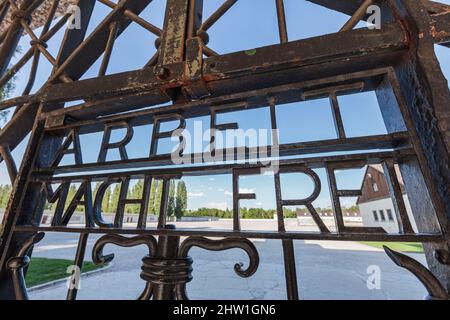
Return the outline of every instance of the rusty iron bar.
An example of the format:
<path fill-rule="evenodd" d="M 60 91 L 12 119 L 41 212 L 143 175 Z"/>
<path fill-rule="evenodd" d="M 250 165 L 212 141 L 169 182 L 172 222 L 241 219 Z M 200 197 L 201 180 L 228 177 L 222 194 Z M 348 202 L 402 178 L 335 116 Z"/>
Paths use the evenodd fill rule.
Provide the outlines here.
<path fill-rule="evenodd" d="M 0 145 L 0 154 L 1 158 L 5 161 L 6 167 L 10 178 L 11 184 L 12 185 L 13 185 L 17 176 L 17 167 L 14 159 L 9 148 L 5 146 Z"/>
<path fill-rule="evenodd" d="M 226 0 L 213 14 L 204 21 L 200 28 L 200 30 L 206 31 L 210 29 L 228 10 L 230 10 L 233 5 L 235 5 L 238 0 Z"/>
<path fill-rule="evenodd" d="M 162 34 L 162 30 L 144 19 L 135 13 L 127 9 L 123 10 L 124 15 L 145 29 L 157 36 L 161 36 Z M 104 4 L 112 9 L 116 9 L 119 5 L 109 0 L 97 0 L 100 2 Z"/>
<path fill-rule="evenodd" d="M 340 30 L 340 32 L 343 32 L 348 31 L 354 28 L 358 23 L 366 14 L 367 8 L 374 3 L 374 0 L 365 0 L 361 6 L 358 9 L 344 25 Z"/>
<path fill-rule="evenodd" d="M 38 50 L 34 50 L 33 60 L 29 76 L 28 77 L 28 81 L 22 95 L 28 95 L 31 91 L 34 84 L 39 64 L 40 54 Z M 51 26 L 52 21 L 54 18 L 59 4 L 59 0 L 54 0 L 50 9 L 46 22 L 41 31 L 39 39 L 42 41 L 43 36 L 48 32 Z M 45 43 L 44 41 L 40 43 Z"/>
<path fill-rule="evenodd" d="M 67 292 L 66 300 L 76 300 L 78 289 L 80 279 L 83 266 L 84 260 L 89 234 L 85 234 L 81 233 L 79 238 L 76 253 L 75 255 L 74 266 L 79 269 L 72 270 L 73 274 L 71 280 L 70 286 Z"/>
<path fill-rule="evenodd" d="M 288 38 L 287 24 L 286 20 L 284 4 L 284 0 L 276 0 L 277 13 L 278 23 L 279 35 L 280 39 L 280 43 L 286 43 L 289 41 Z"/>
<path fill-rule="evenodd" d="M 99 69 L 98 76 L 104 76 L 106 73 L 109 64 L 113 49 L 115 40 L 117 36 L 118 26 L 117 22 L 112 22 L 110 26 L 110 31 L 104 52 L 103 60 Z"/>

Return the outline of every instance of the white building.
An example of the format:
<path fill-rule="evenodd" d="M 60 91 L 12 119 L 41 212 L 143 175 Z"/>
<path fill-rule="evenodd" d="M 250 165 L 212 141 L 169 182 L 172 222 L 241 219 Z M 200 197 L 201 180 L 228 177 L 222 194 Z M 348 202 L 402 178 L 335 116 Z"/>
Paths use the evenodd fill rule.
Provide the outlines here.
<path fill-rule="evenodd" d="M 399 233 L 399 226 L 392 199 L 391 199 L 388 185 L 381 165 L 370 165 L 366 171 L 362 187 L 362 196 L 358 197 L 357 203 L 359 207 L 362 218 L 363 225 L 367 227 L 383 227 L 387 233 Z M 406 209 L 412 226 L 415 231 L 418 231 L 413 217 L 408 197 L 405 192 L 402 178 L 398 171 L 398 167 L 396 169 L 397 176 L 402 190 Z"/>

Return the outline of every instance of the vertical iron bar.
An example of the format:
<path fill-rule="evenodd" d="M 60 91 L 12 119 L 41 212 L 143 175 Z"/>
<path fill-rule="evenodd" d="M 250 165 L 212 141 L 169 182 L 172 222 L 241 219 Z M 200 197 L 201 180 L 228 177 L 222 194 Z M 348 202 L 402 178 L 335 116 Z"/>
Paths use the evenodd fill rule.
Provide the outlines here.
<path fill-rule="evenodd" d="M 293 240 L 289 239 L 290 240 L 282 240 L 284 261 L 286 282 L 287 296 L 289 300 L 299 300 L 298 288 L 298 284 L 296 270 L 295 260 L 294 245 Z"/>
<path fill-rule="evenodd" d="M 155 256 L 162 259 L 167 260 L 167 264 L 170 265 L 171 262 L 178 257 L 178 251 L 180 240 L 179 236 L 160 236 L 158 239 L 157 251 Z M 175 300 L 175 286 L 171 284 L 161 283 L 154 286 L 153 292 L 153 296 L 154 300 Z M 172 230 L 175 229 L 175 225 L 168 225 L 163 228 Z M 160 278 L 164 279 L 164 274 L 162 274 Z"/>
<path fill-rule="evenodd" d="M 331 198 L 332 198 L 332 205 L 334 213 L 337 231 L 338 233 L 343 232 L 345 228 L 342 213 L 339 196 L 337 194 L 337 183 L 335 175 L 334 169 L 327 165 L 326 167 L 329 186 Z"/>
<path fill-rule="evenodd" d="M 166 227 L 167 210 L 168 206 L 168 199 L 169 193 L 170 179 L 166 178 L 164 178 L 162 184 L 162 189 L 160 206 L 159 210 L 158 225 L 157 227 L 161 229 Z"/>
<path fill-rule="evenodd" d="M 81 233 L 79 239 L 75 258 L 74 265 L 78 268 L 79 272 L 79 276 L 81 277 L 82 268 L 83 266 L 86 248 L 89 234 L 87 233 Z M 67 295 L 67 300 L 76 300 L 78 290 L 77 285 L 79 284 L 79 280 L 75 279 L 71 278 L 71 286 L 68 290 Z M 77 275 L 76 270 L 74 274 L 75 276 Z"/>
<path fill-rule="evenodd" d="M 233 184 L 233 230 L 236 231 L 240 231 L 241 228 L 240 223 L 240 211 L 239 190 L 239 176 L 235 170 L 233 170 L 233 176 L 232 174 Z"/>
<path fill-rule="evenodd" d="M 280 176 L 279 172 L 274 172 L 274 179 L 275 185 L 277 214 L 278 224 L 278 231 L 284 232 L 285 230 L 284 215 L 283 211 L 281 187 Z M 271 97 L 269 100 L 270 115 L 271 119 L 272 137 L 272 145 L 279 145 L 278 127 L 277 123 L 276 112 L 276 107 L 275 98 Z"/>
<path fill-rule="evenodd" d="M 140 213 L 137 226 L 138 229 L 144 229 L 146 228 L 147 216 L 149 207 L 150 193 L 151 185 L 153 180 L 151 176 L 147 175 L 144 177 L 143 188 L 142 201 L 140 207 Z"/>
<path fill-rule="evenodd" d="M 395 172 L 395 168 L 394 163 L 392 159 L 383 161 L 384 175 L 388 184 L 396 215 L 399 226 L 399 232 L 409 234 L 414 234 L 414 231 L 410 222 L 403 197 L 402 191 Z"/>
<path fill-rule="evenodd" d="M 109 63 L 114 45 L 116 39 L 118 28 L 118 23 L 115 21 L 110 24 L 110 31 L 106 45 L 103 58 L 102 63 L 99 70 L 98 76 L 104 76 L 106 73 Z"/>
<path fill-rule="evenodd" d="M 280 176 L 279 172 L 275 172 L 274 175 L 275 188 L 276 196 L 276 205 L 278 224 L 278 231 L 282 232 L 286 231 L 285 228 L 284 217 L 282 201 L 282 194 L 281 189 Z"/>
<path fill-rule="evenodd" d="M 298 287 L 298 282 L 297 278 L 294 248 L 293 240 L 289 239 L 290 240 L 282 240 L 283 254 L 286 284 L 287 298 L 290 300 L 299 300 Z M 280 172 L 274 172 L 274 177 L 276 197 L 276 205 L 278 224 L 278 232 L 286 232 L 284 220 L 283 206 L 282 201 L 282 194 L 280 176 Z M 279 144 L 278 128 L 276 114 L 276 107 L 275 98 L 271 97 L 269 101 L 271 120 L 273 144 Z"/>
<path fill-rule="evenodd" d="M 284 4 L 284 0 L 276 0 L 277 13 L 278 23 L 279 35 L 280 39 L 280 43 L 287 43 L 288 41 L 288 35 L 286 19 L 285 12 Z"/>
<path fill-rule="evenodd" d="M 185 46 L 187 30 L 188 10 L 189 0 L 167 0 L 165 18 L 163 32 L 161 39 L 161 44 L 159 50 L 159 58 L 157 68 L 162 68 L 166 65 L 183 61 L 185 53 Z"/>
<path fill-rule="evenodd" d="M 187 30 L 187 39 L 191 39 L 197 35 L 197 31 L 201 26 L 202 20 L 203 4 L 203 0 L 190 0 L 189 7 L 189 16 Z"/>
<path fill-rule="evenodd" d="M 127 177 L 122 179 L 120 192 L 119 199 L 120 199 L 118 204 L 115 218 L 114 222 L 114 226 L 117 228 L 122 228 L 123 225 L 124 213 L 127 202 L 126 200 L 127 198 L 130 180 L 130 179 L 131 178 Z"/>
<path fill-rule="evenodd" d="M 346 135 L 342 118 L 341 114 L 340 109 L 339 103 L 335 92 L 330 93 L 330 101 L 332 109 L 334 122 L 335 124 L 336 133 L 339 139 L 346 139 Z"/>

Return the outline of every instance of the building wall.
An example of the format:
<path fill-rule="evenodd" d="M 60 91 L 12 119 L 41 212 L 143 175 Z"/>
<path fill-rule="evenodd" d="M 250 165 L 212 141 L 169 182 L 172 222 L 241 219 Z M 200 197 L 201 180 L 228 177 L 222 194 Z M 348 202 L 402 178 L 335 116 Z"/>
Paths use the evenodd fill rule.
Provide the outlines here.
<path fill-rule="evenodd" d="M 385 229 L 389 233 L 399 233 L 398 221 L 396 216 L 393 203 L 390 197 L 384 199 L 376 200 L 360 204 L 359 205 L 363 223 L 364 227 L 381 227 Z M 412 227 L 417 233 L 417 227 L 413 217 L 407 194 L 403 196 L 406 208 Z M 388 214 L 388 210 L 391 210 L 393 220 L 389 220 Z M 385 221 L 382 221 L 381 217 L 380 210 L 383 210 Z M 374 215 L 373 211 L 377 211 L 378 221 L 376 221 Z"/>

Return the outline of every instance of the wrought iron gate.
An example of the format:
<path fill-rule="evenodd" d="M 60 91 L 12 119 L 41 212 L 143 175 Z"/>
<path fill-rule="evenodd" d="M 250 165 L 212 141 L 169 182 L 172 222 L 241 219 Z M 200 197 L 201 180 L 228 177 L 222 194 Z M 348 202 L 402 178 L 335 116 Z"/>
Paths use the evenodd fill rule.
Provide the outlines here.
<path fill-rule="evenodd" d="M 411 241 L 424 243 L 430 271 L 410 258 L 387 249 L 387 253 L 397 264 L 410 270 L 426 285 L 432 299 L 448 299 L 450 288 L 449 224 L 450 214 L 449 179 L 449 90 L 434 53 L 434 44 L 450 45 L 450 6 L 427 0 L 307 0 L 314 3 L 352 16 L 338 33 L 289 42 L 283 0 L 275 0 L 280 44 L 221 55 L 209 47 L 208 31 L 239 0 L 225 0 L 217 11 L 203 20 L 203 0 L 167 0 L 163 29 L 159 28 L 139 16 L 152 0 L 97 0 L 112 9 L 88 36 L 87 32 L 96 0 L 63 1 L 55 0 L 2 0 L 0 4 L 0 86 L 4 86 L 29 60 L 33 62 L 24 95 L 0 102 L 0 110 L 15 108 L 13 117 L 0 132 L 0 153 L 7 166 L 14 187 L 3 221 L 0 242 L 0 298 L 5 299 L 27 299 L 24 277 L 34 244 L 41 240 L 47 231 L 80 234 L 75 264 L 82 267 L 89 234 L 103 234 L 92 251 L 95 263 L 108 263 L 114 255 L 103 255 L 103 247 L 109 243 L 127 247 L 143 244 L 148 245 L 149 253 L 143 260 L 141 278 L 148 283 L 140 299 L 187 299 L 186 284 L 191 280 L 192 262 L 188 252 L 193 246 L 215 251 L 239 247 L 249 255 L 249 266 L 235 265 L 238 276 L 249 277 L 256 272 L 259 262 L 258 253 L 250 238 L 278 239 L 282 242 L 288 299 L 299 299 L 293 243 L 303 239 L 330 240 Z M 210 116 L 210 128 L 219 131 L 237 129 L 237 123 L 217 124 L 217 113 L 268 108 L 274 136 L 266 157 L 272 162 L 262 161 L 259 148 L 224 150 L 214 149 L 212 154 L 226 152 L 233 155 L 231 161 L 217 162 L 205 159 L 202 154 L 183 154 L 184 141 L 181 137 L 179 153 L 192 164 L 174 165 L 171 155 L 158 153 L 158 142 L 173 135 L 175 130 L 161 131 L 161 124 L 175 120 L 183 130 L 189 118 Z M 233 185 L 233 231 L 175 229 L 166 223 L 169 181 L 187 175 L 230 174 Z M 336 183 L 335 170 L 357 168 L 382 163 L 399 223 L 399 233 L 389 234 L 380 228 L 352 227 L 344 222 L 340 198 L 360 196 L 362 190 L 341 190 Z M 336 139 L 284 144 L 278 142 L 276 108 L 279 104 L 329 97 L 336 129 Z M 278 231 L 246 231 L 241 228 L 240 200 L 253 199 L 255 194 L 239 192 L 239 176 L 261 174 L 262 170 L 272 170 L 276 194 Z M 388 133 L 375 136 L 347 137 L 337 96 L 375 90 Z M 157 37 L 155 53 L 141 69 L 106 75 L 114 43 L 131 24 L 137 24 Z M 292 172 L 307 174 L 314 183 L 314 193 L 306 199 L 288 200 L 282 198 L 280 176 Z M 327 228 L 312 204 L 322 187 L 315 168 L 326 169 L 337 230 Z M 284 226 L 283 207 L 307 206 L 319 232 L 290 232 Z M 130 159 L 125 148 L 133 137 L 133 128 L 153 123 L 150 154 L 144 158 Z M 122 189 L 114 224 L 103 221 L 101 203 L 105 189 L 113 183 L 120 183 Z M 157 228 L 146 227 L 150 186 L 154 179 L 163 181 L 161 203 Z M 98 161 L 89 164 L 83 161 L 79 135 L 104 132 Z M 60 7 L 76 3 L 81 17 L 79 28 L 68 28 L 56 56 L 48 51 L 47 43 L 74 16 Z M 367 7 L 378 4 L 382 13 L 381 29 L 354 29 L 358 22 L 368 18 Z M 41 56 L 54 66 L 46 84 L 35 93 L 31 93 Z M 140 204 L 138 228 L 123 228 L 124 207 L 128 204 Z M 401 172 L 418 229 L 414 230 L 406 210 L 396 170 L 397 165 Z M 28 145 L 18 172 L 10 152 L 30 133 Z M 127 199 L 127 190 L 132 179 L 144 179 L 143 199 Z M 14 66 L 9 65 L 23 32 L 31 38 L 31 50 L 21 53 Z M 51 226 L 40 226 L 45 201 L 57 204 Z M 76 208 L 84 205 L 86 226 L 82 228 L 67 226 Z M 79 80 L 100 57 L 98 77 Z M 74 183 L 80 184 L 75 197 L 65 209 L 68 187 Z M 36 17 L 43 9 L 46 15 L 40 35 L 35 33 Z M 111 134 L 116 128 L 127 132 L 120 142 L 111 142 Z M 106 154 L 113 149 L 119 150 L 121 160 L 109 161 Z M 73 154 L 76 163 L 70 165 L 59 163 L 66 154 Z M 93 198 L 91 182 L 102 182 Z M 77 289 L 68 290 L 67 299 L 76 299 Z M 214 133 L 210 139 L 214 148 Z"/>

